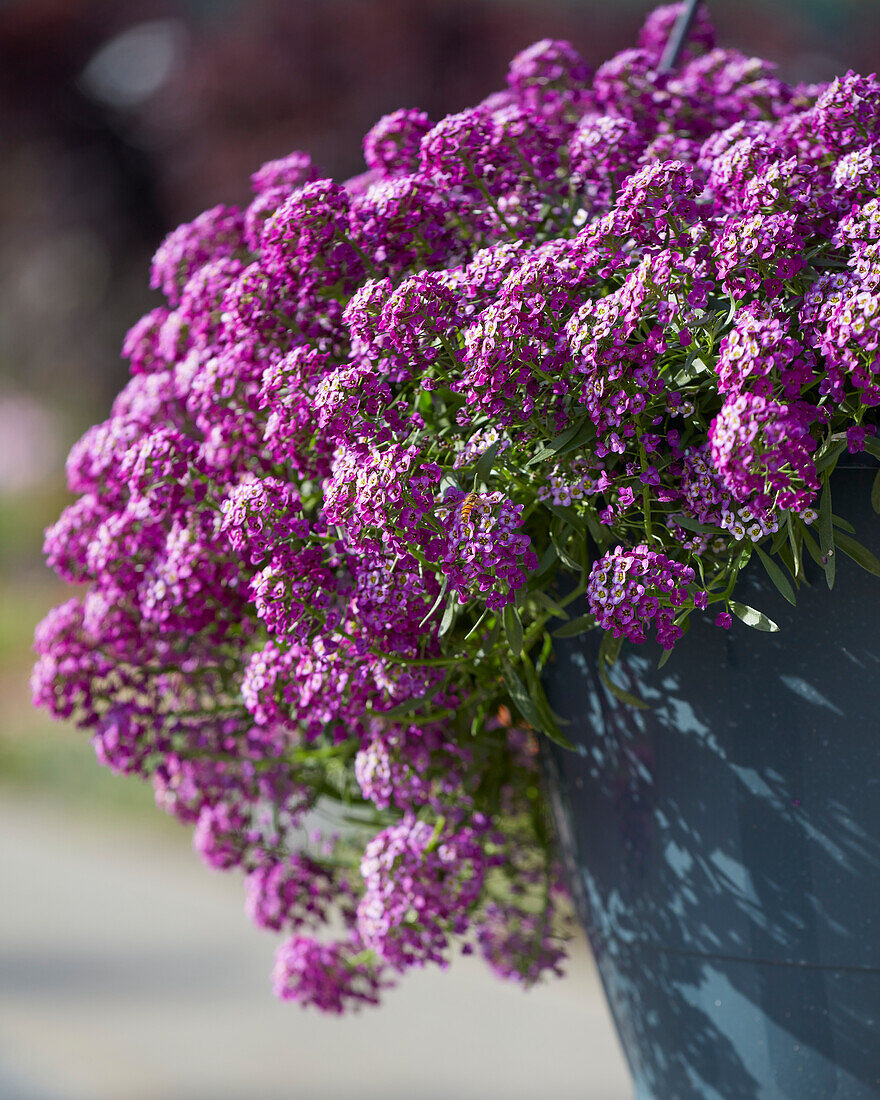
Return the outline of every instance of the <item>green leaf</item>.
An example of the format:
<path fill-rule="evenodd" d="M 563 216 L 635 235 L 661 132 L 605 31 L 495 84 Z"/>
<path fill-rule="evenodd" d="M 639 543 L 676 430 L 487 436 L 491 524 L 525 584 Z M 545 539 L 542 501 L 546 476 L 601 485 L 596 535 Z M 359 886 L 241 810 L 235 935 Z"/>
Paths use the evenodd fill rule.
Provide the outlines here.
<path fill-rule="evenodd" d="M 795 563 L 790 546 L 787 541 L 780 546 L 776 552 L 777 555 L 785 565 L 793 579 L 806 583 L 806 578 L 802 575 L 798 578 Z"/>
<path fill-rule="evenodd" d="M 552 457 L 560 457 L 582 445 L 595 436 L 595 428 L 591 420 L 587 417 L 572 425 L 548 443 L 543 444 L 525 465 L 531 466 Z"/>
<path fill-rule="evenodd" d="M 871 494 L 871 501 L 872 507 L 875 513 L 880 514 L 880 471 L 879 469 L 873 483 Z"/>
<path fill-rule="evenodd" d="M 511 700 L 525 720 L 536 729 L 541 729 L 541 722 L 537 710 L 531 697 L 520 679 L 508 661 L 504 661 L 502 665 L 504 681 L 510 695 Z"/>
<path fill-rule="evenodd" d="M 457 598 L 454 596 L 448 600 L 441 621 L 438 633 L 438 637 L 443 637 L 448 633 L 451 628 L 457 612 Z"/>
<path fill-rule="evenodd" d="M 658 670 L 664 667 L 673 652 L 670 648 L 669 650 L 664 650 L 658 662 L 657 667 Z"/>
<path fill-rule="evenodd" d="M 775 534 L 771 543 L 769 552 L 771 555 L 778 553 L 780 549 L 786 542 L 788 538 L 788 534 L 787 527 L 781 527 Z"/>
<path fill-rule="evenodd" d="M 375 710 L 369 707 L 367 713 L 377 718 L 390 719 L 413 715 L 424 707 L 426 700 L 422 698 L 416 698 L 397 705 L 387 710 Z M 434 711 L 427 714 L 428 718 L 435 719 L 437 714 L 446 715 L 455 713 L 446 708 L 441 711 Z"/>
<path fill-rule="evenodd" d="M 786 525 L 789 536 L 789 544 L 791 552 L 793 566 L 792 573 L 795 579 L 799 579 L 803 574 L 801 549 L 802 541 L 799 531 L 796 532 L 791 511 L 788 511 L 786 517 Z"/>
<path fill-rule="evenodd" d="M 486 451 L 481 456 L 476 465 L 474 479 L 475 485 L 478 481 L 488 485 L 488 479 L 493 467 L 495 458 L 503 441 L 500 439 L 492 443 Z"/>
<path fill-rule="evenodd" d="M 540 721 L 540 727 L 543 733 L 551 740 L 562 747 L 573 750 L 574 745 L 564 736 L 559 728 L 558 721 L 550 706 L 535 669 L 527 655 L 523 659 L 523 667 L 525 671 L 531 698 L 536 708 Z"/>
<path fill-rule="evenodd" d="M 703 524 L 694 518 L 683 513 L 672 513 L 667 518 L 668 522 L 672 522 L 685 529 L 702 534 L 722 534 L 721 529 L 716 526 Z"/>
<path fill-rule="evenodd" d="M 574 529 L 582 531 L 586 530 L 588 524 L 586 519 L 580 516 L 576 510 L 568 506 L 557 505 L 544 501 L 544 506 L 553 514 L 563 520 Z"/>
<path fill-rule="evenodd" d="M 756 544 L 755 549 L 770 578 L 780 593 L 790 604 L 795 605 L 796 601 L 794 590 L 779 565 Z"/>
<path fill-rule="evenodd" d="M 340 815 L 340 820 L 346 824 L 363 827 L 369 825 L 375 828 L 382 822 L 388 819 L 382 814 L 374 810 L 371 814 L 369 810 L 359 813 L 352 811 L 345 812 Z"/>
<path fill-rule="evenodd" d="M 829 590 L 833 588 L 835 577 L 834 534 L 832 519 L 832 509 L 830 485 L 826 482 L 820 501 L 819 516 L 817 523 L 820 548 L 824 572 Z"/>
<path fill-rule="evenodd" d="M 832 515 L 832 524 L 836 527 L 851 535 L 855 533 L 855 528 L 848 520 L 836 515 Z"/>
<path fill-rule="evenodd" d="M 551 656 L 553 651 L 553 640 L 549 633 L 545 630 L 543 633 L 543 639 L 540 653 L 538 659 L 535 663 L 536 670 L 539 675 L 543 670 Z"/>
<path fill-rule="evenodd" d="M 558 638 L 567 638 L 576 636 L 595 628 L 596 626 L 595 618 L 590 614 L 584 614 L 566 623 L 557 630 L 553 632 L 553 637 Z"/>
<path fill-rule="evenodd" d="M 620 651 L 622 638 L 613 638 L 607 631 L 603 636 L 600 646 L 598 661 L 598 669 L 600 678 L 605 687 L 619 701 L 639 709 L 650 709 L 650 705 L 622 688 L 612 680 L 607 667 L 614 664 Z"/>
<path fill-rule="evenodd" d="M 439 592 L 432 606 L 419 625 L 420 629 L 429 620 L 442 601 L 446 593 L 448 586 L 448 577 L 444 575 Z"/>
<path fill-rule="evenodd" d="M 877 458 L 880 459 L 880 441 L 875 436 L 867 435 L 864 441 L 864 449 Z"/>
<path fill-rule="evenodd" d="M 518 612 L 514 604 L 506 604 L 503 611 L 503 621 L 505 633 L 509 647 L 515 656 L 519 656 L 522 652 L 523 640 L 523 626 Z"/>
<path fill-rule="evenodd" d="M 579 566 L 582 574 L 582 578 L 580 584 L 585 587 L 587 579 L 591 571 L 592 563 L 589 541 L 588 537 L 584 536 L 580 541 L 580 545 Z"/>
<path fill-rule="evenodd" d="M 711 371 L 715 361 L 713 357 L 709 356 L 706 351 L 698 346 L 691 350 L 684 363 L 674 376 L 673 381 L 679 386 L 686 385 L 694 381 L 704 374 Z"/>
<path fill-rule="evenodd" d="M 539 589 L 534 592 L 534 596 L 540 604 L 554 616 L 563 620 L 567 621 L 570 617 L 563 607 L 550 597 L 545 591 Z"/>
<path fill-rule="evenodd" d="M 479 628 L 485 620 L 491 613 L 490 609 L 486 608 L 465 636 L 464 640 L 467 641 L 476 634 Z"/>
<path fill-rule="evenodd" d="M 583 426 L 582 421 L 571 425 L 551 441 L 543 443 L 535 453 L 526 463 L 527 468 L 551 457 L 568 444 L 576 436 Z"/>
<path fill-rule="evenodd" d="M 457 478 L 448 473 L 442 476 L 438 486 L 438 492 L 441 498 L 445 497 L 447 489 L 452 488 L 462 491 Z"/>
<path fill-rule="evenodd" d="M 693 355 L 690 365 L 690 371 L 695 378 L 700 374 L 709 372 L 711 368 L 709 363 L 704 359 L 702 350 Z"/>
<path fill-rule="evenodd" d="M 614 637 L 611 633 L 606 631 L 603 634 L 600 644 L 599 655 L 600 659 L 604 659 L 610 667 L 616 663 L 622 647 L 622 637 Z"/>
<path fill-rule="evenodd" d="M 880 577 L 880 560 L 869 550 L 855 539 L 844 533 L 838 532 L 836 536 L 836 543 L 842 551 L 865 570 Z"/>
<path fill-rule="evenodd" d="M 818 457 L 815 464 L 817 473 L 821 473 L 834 464 L 846 448 L 847 444 L 845 438 L 832 444 L 829 449 Z"/>
<path fill-rule="evenodd" d="M 598 547 L 606 547 L 612 536 L 610 531 L 600 523 L 592 511 L 587 511 L 584 517 L 589 534 Z"/>
<path fill-rule="evenodd" d="M 745 604 L 735 601 L 730 601 L 729 606 L 735 615 L 748 626 L 764 632 L 778 632 L 779 626 L 763 613 Z"/>
<path fill-rule="evenodd" d="M 714 326 L 724 315 L 724 311 L 708 311 L 695 318 L 689 319 L 686 326 L 690 329 L 695 329 L 706 328 L 710 326 Z"/>
<path fill-rule="evenodd" d="M 551 541 L 540 560 L 538 567 L 534 575 L 536 577 L 541 577 L 553 567 L 558 560 L 558 554 Z"/>
<path fill-rule="evenodd" d="M 816 541 L 805 527 L 803 534 L 804 543 L 808 552 L 813 560 L 820 568 L 824 568 L 820 549 Z"/>
<path fill-rule="evenodd" d="M 623 689 L 612 680 L 605 664 L 600 659 L 599 666 L 599 674 L 603 684 L 614 697 L 625 704 L 641 709 L 650 709 L 649 705 L 639 698 Z"/>
<path fill-rule="evenodd" d="M 551 540 L 561 561 L 570 569 L 577 571 L 581 571 L 581 564 L 568 554 L 560 540 L 551 534 Z"/>
<path fill-rule="evenodd" d="M 500 636 L 501 628 L 500 616 L 495 615 L 492 620 L 492 625 L 489 630 L 488 635 L 484 637 L 479 648 L 474 655 L 474 658 L 477 663 L 488 656 L 493 654 L 497 645 Z"/>

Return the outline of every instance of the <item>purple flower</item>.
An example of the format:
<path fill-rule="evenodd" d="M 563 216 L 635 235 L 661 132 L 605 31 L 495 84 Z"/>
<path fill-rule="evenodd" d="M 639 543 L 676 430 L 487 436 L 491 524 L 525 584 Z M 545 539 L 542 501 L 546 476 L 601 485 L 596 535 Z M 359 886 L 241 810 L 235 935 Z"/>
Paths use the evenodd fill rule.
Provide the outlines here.
<path fill-rule="evenodd" d="M 537 112 L 558 124 L 580 116 L 586 103 L 591 71 L 589 66 L 568 41 L 545 39 L 522 51 L 511 62 L 507 78 L 508 86 L 520 102 L 531 111 Z"/>
<path fill-rule="evenodd" d="M 538 559 L 531 547 L 528 536 L 520 532 L 522 507 L 498 494 L 468 496 L 461 491 L 450 489 L 439 511 L 448 524 L 448 535 L 442 558 L 451 589 L 457 592 L 462 603 L 476 595 L 490 608 L 496 610 L 514 601 L 516 591 L 526 583 L 528 573 L 537 567 Z"/>
<path fill-rule="evenodd" d="M 355 774 L 362 794 L 382 810 L 394 804 L 404 811 L 427 805 L 442 814 L 444 804 L 461 806 L 467 802 L 467 797 L 463 792 L 466 785 L 466 772 L 472 761 L 472 753 L 452 742 L 442 724 L 406 727 L 393 725 L 385 729 L 375 722 L 369 735 L 358 752 L 355 763 Z"/>
<path fill-rule="evenodd" d="M 587 584 L 587 599 L 590 610 L 601 628 L 612 631 L 615 637 L 624 637 L 636 643 L 646 642 L 648 628 L 653 626 L 659 644 L 665 649 L 671 649 L 684 632 L 675 621 L 676 611 L 694 597 L 689 590 L 695 576 L 693 569 L 676 562 L 643 544 L 630 550 L 616 547 L 593 564 Z"/>
<path fill-rule="evenodd" d="M 290 193 L 320 178 L 320 174 L 313 164 L 310 156 L 307 152 L 295 151 L 282 158 L 266 162 L 259 170 L 252 174 L 251 181 L 254 193 L 259 195 L 279 189 L 283 189 Z"/>
<path fill-rule="evenodd" d="M 362 261 L 351 241 L 348 221 L 350 202 L 347 191 L 331 179 L 313 181 L 290 195 L 265 222 L 260 239 L 263 269 L 269 274 L 290 287 L 300 302 L 305 302 L 308 295 L 322 292 L 340 282 L 354 287 L 364 271 Z"/>
<path fill-rule="evenodd" d="M 380 977 L 381 972 L 367 963 L 356 961 L 361 953 L 357 944 L 344 941 L 324 943 L 312 938 L 297 935 L 281 944 L 276 953 L 276 961 L 272 976 L 274 991 L 279 998 L 317 1007 L 322 1011 L 338 1014 L 349 1009 L 377 1003 L 380 990 L 389 984 Z"/>
<path fill-rule="evenodd" d="M 820 484 L 811 455 L 817 446 L 810 429 L 817 418 L 815 410 L 805 404 L 787 405 L 746 392 L 739 396 L 729 395 L 709 429 L 712 461 L 730 495 L 755 513 L 775 509 L 803 512 L 812 505 Z"/>
<path fill-rule="evenodd" d="M 151 286 L 163 291 L 172 305 L 176 305 L 184 287 L 193 273 L 210 260 L 215 260 L 234 254 L 243 245 L 243 221 L 241 212 L 237 208 L 218 205 L 187 224 L 182 225 L 168 235 L 154 256 L 151 274 Z"/>
<path fill-rule="evenodd" d="M 566 957 L 564 948 L 553 934 L 546 913 L 531 913 L 513 906 L 504 907 L 493 901 L 488 906 L 479 926 L 477 940 L 479 952 L 494 972 L 501 977 L 521 982 L 527 989 L 549 973 L 562 976 L 561 966 Z"/>
<path fill-rule="evenodd" d="M 432 129 L 434 124 L 423 111 L 405 109 L 396 111 L 381 118 L 364 137 L 363 147 L 365 160 L 369 168 L 380 172 L 389 177 L 409 175 L 417 169 L 421 138 Z"/>
<path fill-rule="evenodd" d="M 880 83 L 854 73 L 817 88 L 787 86 L 764 61 L 719 47 L 701 9 L 674 73 L 656 71 L 681 5 L 667 5 L 649 16 L 636 47 L 611 58 L 594 74 L 568 42 L 544 39 L 513 59 L 505 89 L 436 123 L 415 109 L 384 116 L 363 139 L 367 171 L 343 182 L 321 177 L 307 153 L 293 152 L 255 171 L 248 208 L 216 206 L 170 234 L 155 253 L 150 281 L 167 299 L 135 324 L 123 342 L 132 373 L 105 420 L 72 447 L 67 482 L 78 498 L 45 533 L 48 563 L 82 593 L 50 613 L 35 633 L 34 702 L 85 730 L 102 765 L 150 781 L 158 806 L 194 828 L 195 848 L 211 868 L 241 871 L 249 914 L 258 925 L 291 936 L 278 950 L 273 982 L 278 996 L 335 1013 L 376 1001 L 389 973 L 450 960 L 455 940 L 501 975 L 529 984 L 561 968 L 563 916 L 555 861 L 540 824 L 534 734 L 505 695 L 512 665 L 525 684 L 548 657 L 555 605 L 593 545 L 603 547 L 585 582 L 589 615 L 615 638 L 673 648 L 691 615 L 722 599 L 744 553 L 783 526 L 813 523 L 820 480 L 814 453 L 861 452 L 876 433 L 880 392 L 880 159 L 876 145 Z M 350 817 L 343 837 L 316 837 L 303 828 L 318 800 L 339 799 Z"/>
<path fill-rule="evenodd" d="M 431 962 L 446 965 L 450 935 L 463 935 L 470 923 L 468 913 L 479 897 L 487 869 L 494 862 L 485 855 L 482 842 L 485 828 L 445 831 L 407 814 L 400 824 L 386 829 L 368 844 L 360 867 L 366 888 L 357 910 L 357 931 L 365 946 L 373 949 L 386 963 L 398 970 Z"/>
<path fill-rule="evenodd" d="M 639 34 L 638 46 L 659 61 L 668 43 L 676 22 L 684 7 L 684 3 L 670 3 L 657 8 L 648 16 Z M 690 27 L 686 44 L 680 57 L 682 61 L 690 60 L 694 55 L 713 49 L 715 45 L 715 30 L 710 22 L 704 5 L 699 4 L 696 10 L 696 16 Z"/>

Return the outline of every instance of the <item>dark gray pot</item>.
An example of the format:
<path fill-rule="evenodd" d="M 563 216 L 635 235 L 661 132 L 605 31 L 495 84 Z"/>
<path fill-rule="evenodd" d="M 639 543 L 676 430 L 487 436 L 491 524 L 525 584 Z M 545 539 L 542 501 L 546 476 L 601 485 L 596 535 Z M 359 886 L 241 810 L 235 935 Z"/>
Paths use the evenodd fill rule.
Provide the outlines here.
<path fill-rule="evenodd" d="M 555 809 L 575 899 L 590 939 L 640 1100 L 869 1100 L 880 1097 L 880 582 L 840 554 L 833 593 L 819 573 L 793 609 L 779 596 L 756 561 L 742 580 L 737 598 L 768 613 L 782 628 L 779 634 L 759 633 L 735 621 L 729 633 L 698 616 L 664 668 L 657 671 L 658 648 L 625 645 L 614 678 L 653 705 L 647 712 L 621 705 L 601 687 L 596 671 L 598 636 L 560 643 L 547 679 L 551 703 L 573 723 L 565 729 L 578 751 L 553 750 L 548 756 Z M 868 503 L 874 470 L 848 469 L 834 473 L 835 512 L 850 519 L 860 540 L 880 556 L 880 521 Z"/>

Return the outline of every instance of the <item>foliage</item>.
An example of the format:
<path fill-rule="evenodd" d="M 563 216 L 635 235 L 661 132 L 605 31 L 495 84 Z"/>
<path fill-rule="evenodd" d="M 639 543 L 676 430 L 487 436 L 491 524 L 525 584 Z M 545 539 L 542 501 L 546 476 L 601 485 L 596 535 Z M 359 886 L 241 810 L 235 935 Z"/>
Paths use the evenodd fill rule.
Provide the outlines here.
<path fill-rule="evenodd" d="M 755 555 L 786 599 L 795 600 L 805 550 L 822 561 L 832 585 L 836 546 L 876 572 L 880 567 L 833 517 L 829 478 L 843 451 L 880 450 L 874 437 L 880 272 L 877 131 L 880 83 L 852 74 L 819 89 L 786 86 L 766 63 L 714 47 L 710 26 L 700 18 L 676 74 L 656 73 L 676 6 L 653 13 L 638 44 L 591 73 L 568 43 L 542 41 L 513 60 L 506 91 L 436 124 L 413 109 L 387 116 L 365 137 L 366 174 L 341 184 L 322 177 L 302 152 L 261 167 L 247 211 L 218 206 L 171 234 L 154 257 L 153 283 L 168 299 L 133 328 L 124 344 L 133 372 L 108 421 L 91 430 L 69 456 L 68 479 L 80 498 L 47 534 L 50 563 L 87 593 L 55 610 L 37 630 L 36 702 L 88 728 L 102 763 L 150 778 L 160 805 L 195 825 L 196 846 L 211 866 L 245 871 L 250 911 L 260 924 L 289 932 L 274 973 L 278 994 L 334 1011 L 376 999 L 395 972 L 448 960 L 454 938 L 526 983 L 560 967 L 559 884 L 531 730 L 567 743 L 540 681 L 557 637 L 603 628 L 602 678 L 624 638 L 673 647 L 693 613 L 775 630 L 767 616 L 735 600 L 736 576 Z M 337 837 L 304 837 L 315 803 L 333 798 L 347 808 Z M 335 942 L 315 936 L 325 922 L 342 919 L 346 932 Z"/>

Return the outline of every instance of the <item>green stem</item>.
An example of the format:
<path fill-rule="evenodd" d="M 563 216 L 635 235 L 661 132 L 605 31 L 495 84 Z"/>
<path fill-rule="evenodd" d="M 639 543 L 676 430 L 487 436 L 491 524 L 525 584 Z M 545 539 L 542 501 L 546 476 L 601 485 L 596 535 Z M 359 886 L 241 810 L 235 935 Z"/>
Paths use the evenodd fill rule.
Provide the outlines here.
<path fill-rule="evenodd" d="M 469 176 L 477 188 L 495 212 L 499 220 L 509 235 L 515 239 L 516 235 L 508 222 L 500 210 L 496 201 L 482 181 L 476 176 L 467 160 L 465 164 Z"/>
<path fill-rule="evenodd" d="M 653 539 L 651 508 L 650 488 L 647 483 L 643 483 L 642 494 L 642 508 L 645 520 L 645 527 L 646 541 L 650 543 Z M 648 467 L 646 451 L 642 441 L 640 431 L 639 451 L 641 471 L 644 475 Z"/>

